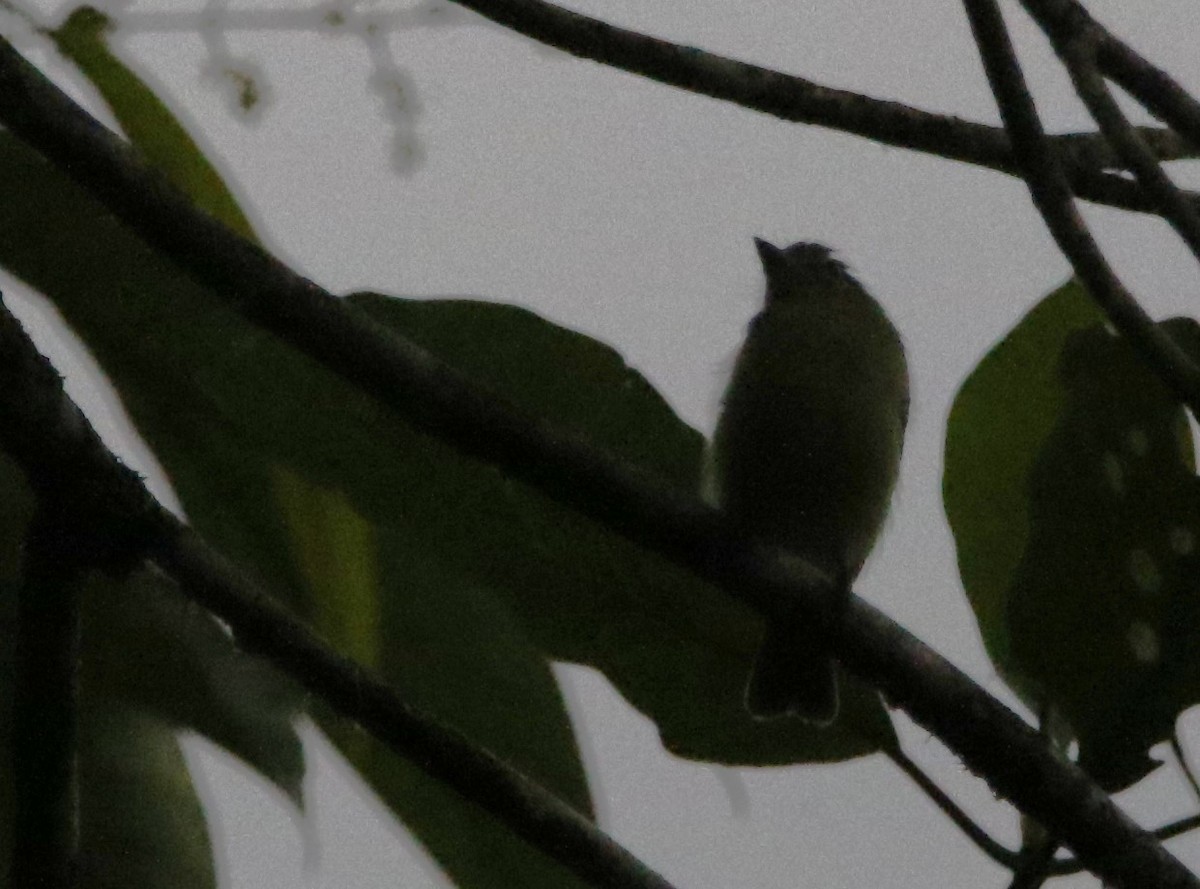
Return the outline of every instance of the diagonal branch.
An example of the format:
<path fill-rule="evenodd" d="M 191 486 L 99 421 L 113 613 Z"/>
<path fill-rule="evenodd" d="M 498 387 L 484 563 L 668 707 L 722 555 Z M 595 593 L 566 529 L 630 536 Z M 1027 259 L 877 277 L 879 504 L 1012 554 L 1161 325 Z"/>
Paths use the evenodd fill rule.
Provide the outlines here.
<path fill-rule="evenodd" d="M 1021 0 L 1026 9 L 1056 39 L 1084 38 L 1095 46 L 1096 58 L 1102 72 L 1118 83 L 1154 115 L 1184 137 L 1194 146 L 1200 146 L 1200 103 L 1168 74 L 1148 61 L 1127 44 L 1117 38 L 1091 16 L 1077 0 Z"/>
<path fill-rule="evenodd" d="M 639 469 L 629 467 L 581 437 L 514 408 L 410 342 L 381 327 L 199 211 L 158 173 L 0 41 L 0 119 L 98 198 L 148 244 L 257 323 L 280 336 L 376 398 L 415 425 L 473 457 L 498 464 L 512 475 L 718 585 L 772 620 L 794 613 L 825 614 L 836 583 L 797 557 L 737 536 L 714 510 Z M 1130 820 L 1080 769 L 1055 757 L 1035 731 L 946 660 L 861 599 L 851 599 L 834 652 L 847 669 L 881 691 L 948 746 L 998 793 L 1051 830 L 1095 872 L 1121 887 L 1200 887 L 1200 883 L 1150 835 Z M 179 543 L 158 549 L 160 559 L 180 570 L 189 563 Z M 0 431 L 9 435 L 12 423 L 0 422 Z"/>
<path fill-rule="evenodd" d="M 930 799 L 960 830 L 981 851 L 998 864 L 1013 871 L 1018 865 L 1018 855 L 993 838 L 979 825 L 924 771 L 898 746 L 884 748 L 882 752 L 922 790 Z"/>
<path fill-rule="evenodd" d="M 1050 38 L 1058 56 L 1068 70 L 1077 93 L 1127 168 L 1133 171 L 1146 193 L 1154 199 L 1162 215 L 1188 245 L 1194 255 L 1200 260 L 1200 213 L 1166 174 L 1150 147 L 1141 139 L 1122 111 L 1097 67 L 1095 31 L 1070 34 L 1035 12 L 1036 20 Z"/>
<path fill-rule="evenodd" d="M 1070 185 L 1050 149 L 999 10 L 994 0 L 963 0 L 984 66 L 1033 200 L 1054 239 L 1093 298 L 1115 326 L 1170 389 L 1195 415 L 1200 416 L 1200 372 L 1176 342 L 1150 318 L 1112 271 L 1076 209 Z"/>
<path fill-rule="evenodd" d="M 1200 828 L 1200 815 L 1190 815 L 1155 829 L 1154 835 L 1161 840 L 1168 840 Z M 1078 873 L 1085 869 L 1077 859 L 1070 858 L 1066 859 L 1056 859 L 1048 869 L 1049 875 L 1058 876 Z"/>
<path fill-rule="evenodd" d="M 316 634 L 154 501 L 138 476 L 109 453 L 77 407 L 63 392 L 61 378 L 37 350 L 11 314 L 0 303 L 0 446 L 22 467 L 39 497 L 67 503 L 73 481 L 78 484 L 83 500 L 89 492 L 104 493 L 82 517 L 110 542 L 108 566 L 120 576 L 148 556 L 180 585 L 184 593 L 228 623 L 241 647 L 266 657 L 343 716 L 358 722 L 398 753 L 501 820 L 526 841 L 594 885 L 616 889 L 672 889 L 671 885 L 558 797 L 435 718 L 411 706 L 374 675 L 326 646 Z M 47 860 L 39 858 L 33 874 L 42 875 Z M 43 852 L 48 838 L 40 837 Z"/>

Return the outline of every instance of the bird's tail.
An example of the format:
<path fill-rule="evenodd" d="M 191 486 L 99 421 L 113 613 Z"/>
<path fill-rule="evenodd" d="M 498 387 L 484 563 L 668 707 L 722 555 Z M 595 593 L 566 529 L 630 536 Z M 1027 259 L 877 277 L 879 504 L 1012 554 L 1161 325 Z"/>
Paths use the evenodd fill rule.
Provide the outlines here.
<path fill-rule="evenodd" d="M 746 707 L 755 718 L 767 719 L 792 715 L 817 725 L 828 725 L 837 717 L 839 698 L 833 661 L 813 632 L 798 621 L 774 621 L 769 624 L 746 688 Z"/>
<path fill-rule="evenodd" d="M 768 719 L 791 715 L 815 725 L 827 726 L 836 719 L 839 708 L 839 695 L 834 663 L 824 636 L 811 619 L 798 617 L 770 621 L 746 688 L 745 701 L 747 709 L 755 718 Z M 848 602 L 852 571 L 842 568 L 838 577 L 830 626 L 836 627 L 841 618 L 841 611 Z"/>

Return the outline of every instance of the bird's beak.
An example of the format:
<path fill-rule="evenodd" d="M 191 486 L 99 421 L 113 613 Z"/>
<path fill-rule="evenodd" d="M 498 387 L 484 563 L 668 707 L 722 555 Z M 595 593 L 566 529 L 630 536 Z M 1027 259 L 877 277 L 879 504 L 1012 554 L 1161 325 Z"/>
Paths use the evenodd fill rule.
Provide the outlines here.
<path fill-rule="evenodd" d="M 785 261 L 783 251 L 769 242 L 755 236 L 754 242 L 765 272 L 769 279 L 785 265 Z"/>

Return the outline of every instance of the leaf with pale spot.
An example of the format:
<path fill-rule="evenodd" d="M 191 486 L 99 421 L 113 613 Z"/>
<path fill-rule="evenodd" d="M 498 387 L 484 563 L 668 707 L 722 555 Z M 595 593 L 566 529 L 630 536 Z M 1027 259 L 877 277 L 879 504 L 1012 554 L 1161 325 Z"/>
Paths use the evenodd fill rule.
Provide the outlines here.
<path fill-rule="evenodd" d="M 1029 474 L 1030 536 L 1010 589 L 1007 615 L 1014 663 L 1023 678 L 1036 684 L 1038 697 L 1064 715 L 1080 744 L 1080 763 L 1107 789 L 1120 789 L 1137 781 L 1160 764 L 1147 754 L 1151 746 L 1171 736 L 1177 714 L 1200 699 L 1200 600 L 1193 581 L 1200 566 L 1200 483 L 1194 472 L 1193 449 L 1181 406 L 1125 342 L 1098 324 L 1070 335 L 1062 351 L 1058 371 L 1067 399 Z M 1200 327 L 1190 320 L 1174 319 L 1164 325 L 1193 354 L 1200 353 Z"/>

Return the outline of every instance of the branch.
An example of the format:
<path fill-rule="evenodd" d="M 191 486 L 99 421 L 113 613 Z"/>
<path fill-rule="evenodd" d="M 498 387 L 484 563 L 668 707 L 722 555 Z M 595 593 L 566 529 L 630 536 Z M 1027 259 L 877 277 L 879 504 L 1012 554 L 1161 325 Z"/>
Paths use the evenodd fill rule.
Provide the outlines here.
<path fill-rule="evenodd" d="M 789 121 L 823 126 L 891 145 L 1018 175 L 1020 170 L 1004 130 L 820 85 L 808 80 L 634 32 L 537 0 L 452 0 L 490 20 L 540 42 L 578 56 L 670 85 L 765 113 Z M 1057 138 L 1054 144 L 1077 192 L 1090 200 L 1131 210 L 1151 212 L 1154 208 L 1134 182 L 1101 170 L 1117 164 L 1108 146 L 1091 134 L 1072 134 Z M 1164 152 L 1163 159 L 1194 155 L 1197 145 L 1188 145 L 1171 132 L 1148 127 L 1148 135 Z"/>
<path fill-rule="evenodd" d="M 1200 417 L 1200 372 L 1176 342 L 1150 318 L 1112 271 L 1076 209 L 1069 184 L 1051 152 L 995 0 L 963 0 L 987 75 L 1034 202 L 1058 245 L 1093 298 L 1115 326 L 1183 404 L 1188 404 L 1194 415 Z"/>
<path fill-rule="evenodd" d="M 90 518 L 95 527 L 123 542 L 111 552 L 128 569 L 147 555 L 180 585 L 184 593 L 229 624 L 240 647 L 264 656 L 342 715 L 359 723 L 396 752 L 492 814 L 529 843 L 594 885 L 624 889 L 673 889 L 668 883 L 562 800 L 453 729 L 404 702 L 397 693 L 365 669 L 327 647 L 316 634 L 159 505 L 143 486 L 139 477 L 108 452 L 82 414 L 63 392 L 60 377 L 38 352 L 11 314 L 0 304 L 0 444 L 24 470 L 40 494 L 49 485 L 62 492 L 69 484 L 64 479 L 82 479 L 85 491 L 103 491 L 106 495 Z"/>
<path fill-rule="evenodd" d="M 1200 826 L 1200 813 L 1180 819 L 1156 829 L 1153 834 L 1160 840 L 1167 840 L 1194 830 Z M 1055 860 L 1048 870 L 1049 874 L 1055 876 L 1069 875 L 1081 872 L 1085 868 L 1078 860 L 1073 858 Z"/>
<path fill-rule="evenodd" d="M 1123 113 L 1097 68 L 1095 39 L 1084 32 L 1071 34 L 1034 11 L 1035 19 L 1050 39 L 1060 59 L 1068 70 L 1077 93 L 1127 168 L 1133 171 L 1146 193 L 1153 198 L 1161 214 L 1185 241 L 1196 258 L 1200 260 L 1200 214 L 1165 173 L 1151 149 L 1140 137 Z"/>
<path fill-rule="evenodd" d="M 892 145 L 1019 176 L 1019 170 L 1004 129 L 828 87 L 800 78 L 627 30 L 536 0 L 453 0 L 485 18 L 549 46 L 663 83 L 791 121 L 821 126 Z M 1157 212 L 1157 206 L 1134 181 L 1109 171 L 1121 163 L 1105 140 L 1095 133 L 1068 133 L 1051 139 L 1077 194 L 1091 201 L 1137 212 Z M 305 10 L 227 10 L 222 12 L 222 24 L 249 29 L 281 30 L 315 26 L 330 13 L 324 4 Z M 1169 129 L 1146 127 L 1138 131 L 1162 161 L 1196 157 L 1200 149 Z M 142 27 L 161 30 L 206 24 L 208 13 L 167 12 L 129 13 Z M 374 13 L 369 17 L 374 28 L 403 25 L 411 19 L 410 12 Z M 1188 199 L 1200 204 L 1200 194 L 1186 192 Z"/>
<path fill-rule="evenodd" d="M 537 41 L 575 55 L 695 93 L 726 101 L 789 121 L 824 126 L 890 145 L 989 168 L 1012 175 L 1020 174 L 1005 133 L 997 128 L 817 84 L 808 80 L 628 30 L 537 0 L 452 0 L 484 17 Z M 1132 210 L 1150 211 L 1151 206 L 1135 185 L 1122 177 L 1098 171 L 1112 155 L 1092 134 L 1075 134 L 1055 143 L 1079 193 L 1097 201 Z M 1171 133 L 1152 129 L 1165 157 L 1194 156 L 1197 146 L 1188 146 Z M 1099 163 L 1089 169 L 1071 152 L 1077 149 Z"/>
<path fill-rule="evenodd" d="M 1058 844 L 1050 835 L 1043 835 L 1039 841 L 1022 848 L 1017 865 L 1014 869 L 1013 878 L 1007 889 L 1040 889 L 1049 876 Z"/>
<path fill-rule="evenodd" d="M 96 196 L 146 242 L 258 324 L 280 336 L 370 394 L 418 427 L 475 458 L 500 465 L 510 474 L 721 587 L 771 620 L 799 612 L 815 616 L 827 613 L 836 583 L 798 557 L 737 536 L 715 510 L 640 470 L 626 466 L 585 439 L 518 410 L 410 342 L 381 327 L 199 211 L 158 173 L 0 41 L 0 119 Z M 846 668 L 878 689 L 940 739 L 999 794 L 1053 830 L 1091 868 L 1117 886 L 1200 886 L 1199 882 L 1151 836 L 1126 817 L 1082 771 L 1054 756 L 1031 727 L 928 647 L 862 600 L 851 600 L 833 651 Z M 190 565 L 177 545 L 159 551 L 164 561 Z"/>
<path fill-rule="evenodd" d="M 1097 61 L 1104 74 L 1118 83 L 1153 114 L 1183 136 L 1194 146 L 1200 146 L 1200 103 L 1164 71 L 1151 63 L 1101 25 L 1075 0 L 1021 0 L 1027 11 L 1045 27 L 1049 27 L 1055 40 L 1075 36 L 1085 39 L 1095 47 Z"/>
<path fill-rule="evenodd" d="M 981 851 L 998 864 L 1013 871 L 1018 865 L 1018 854 L 1010 850 L 994 839 L 948 796 L 945 791 L 900 748 L 896 746 L 885 748 L 882 752 L 908 776 L 934 803 Z"/>

